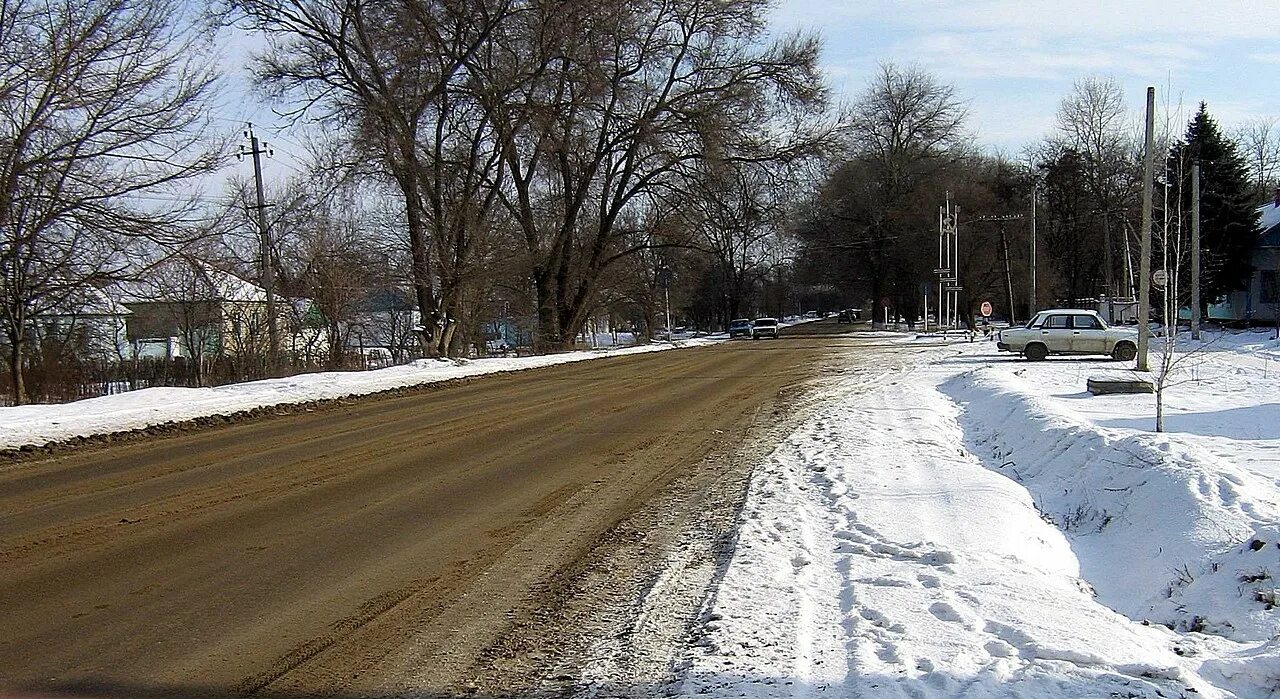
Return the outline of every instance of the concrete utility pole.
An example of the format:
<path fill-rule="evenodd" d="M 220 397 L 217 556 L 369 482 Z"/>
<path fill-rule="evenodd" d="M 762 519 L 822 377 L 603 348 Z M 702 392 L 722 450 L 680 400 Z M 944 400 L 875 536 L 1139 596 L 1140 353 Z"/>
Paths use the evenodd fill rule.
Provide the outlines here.
<path fill-rule="evenodd" d="M 1032 318 L 1038 311 L 1036 270 L 1037 262 L 1037 253 L 1036 249 L 1037 239 L 1036 223 L 1037 187 L 1034 171 L 1034 160 L 1031 164 L 1032 176 L 1030 234 L 1030 306 L 1029 313 Z"/>
<path fill-rule="evenodd" d="M 1200 288 L 1201 260 L 1200 237 L 1200 167 L 1198 162 L 1193 162 L 1191 174 L 1192 184 L 1191 192 L 1192 202 L 1192 229 L 1191 314 L 1191 333 L 1194 340 L 1200 340 L 1201 310 Z"/>
<path fill-rule="evenodd" d="M 256 221 L 259 232 L 261 279 L 266 298 L 269 349 L 268 364 L 268 371 L 275 374 L 280 354 L 280 343 L 274 287 L 274 269 L 271 256 L 272 247 L 265 212 L 266 208 L 260 158 L 262 154 L 272 155 L 267 143 L 260 143 L 253 131 L 251 122 L 244 134 L 250 140 L 250 148 L 247 152 L 242 145 L 239 156 L 251 155 L 253 164 L 256 192 Z"/>
<path fill-rule="evenodd" d="M 1149 321 L 1150 309 L 1151 239 L 1154 161 L 1154 131 L 1155 87 L 1148 87 L 1146 103 L 1141 223 L 1142 227 L 1141 236 L 1138 312 L 1139 327 L 1136 370 L 1145 372 L 1149 370 L 1148 352 L 1151 333 Z"/>

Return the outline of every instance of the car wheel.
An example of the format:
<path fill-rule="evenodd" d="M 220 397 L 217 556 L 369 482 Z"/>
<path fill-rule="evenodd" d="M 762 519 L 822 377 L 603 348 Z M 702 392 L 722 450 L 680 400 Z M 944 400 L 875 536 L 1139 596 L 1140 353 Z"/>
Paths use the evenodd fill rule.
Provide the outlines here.
<path fill-rule="evenodd" d="M 1030 361 L 1043 361 L 1048 356 L 1047 348 L 1042 344 L 1030 344 L 1024 350 L 1024 356 Z"/>
<path fill-rule="evenodd" d="M 1131 343 L 1127 342 L 1123 342 L 1117 344 L 1114 348 L 1112 354 L 1113 359 L 1120 361 L 1132 361 L 1136 356 L 1137 352 L 1136 347 Z"/>

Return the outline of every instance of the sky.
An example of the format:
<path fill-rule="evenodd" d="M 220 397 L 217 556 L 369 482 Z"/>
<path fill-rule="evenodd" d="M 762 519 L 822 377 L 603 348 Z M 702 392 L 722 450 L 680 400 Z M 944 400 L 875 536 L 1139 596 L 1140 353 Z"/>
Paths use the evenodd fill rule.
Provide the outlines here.
<path fill-rule="evenodd" d="M 1253 116 L 1280 117 L 1280 0 L 964 0 L 777 0 L 771 23 L 773 32 L 815 31 L 825 39 L 824 68 L 837 99 L 854 100 L 879 63 L 917 64 L 954 87 L 969 106 L 969 127 L 980 145 L 1016 156 L 1027 146 L 1053 131 L 1057 105 L 1077 78 L 1094 75 L 1116 78 L 1123 87 L 1136 129 L 1148 86 L 1156 86 L 1157 102 L 1171 113 L 1191 115 L 1201 100 L 1221 125 L 1229 127 Z"/>

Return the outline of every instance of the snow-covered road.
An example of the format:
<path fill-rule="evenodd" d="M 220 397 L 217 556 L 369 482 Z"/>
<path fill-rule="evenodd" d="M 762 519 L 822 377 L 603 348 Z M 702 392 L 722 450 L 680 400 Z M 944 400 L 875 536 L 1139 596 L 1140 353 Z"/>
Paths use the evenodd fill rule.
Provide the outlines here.
<path fill-rule="evenodd" d="M 756 470 L 744 509 L 736 549 L 708 604 L 674 686 L 682 695 L 909 697 L 1000 696 L 1073 697 L 1270 696 L 1277 688 L 1277 615 L 1252 596 L 1269 585 L 1278 538 L 1257 523 L 1275 513 L 1267 505 L 1276 485 L 1163 436 L 1130 436 L 1071 415 L 1062 403 L 1080 402 L 1084 376 L 1068 398 L 1052 395 L 1072 384 L 1082 365 L 1072 360 L 1035 365 L 1036 376 L 1018 376 L 1026 366 L 994 357 L 991 345 L 964 345 L 908 353 L 882 350 L 884 370 L 868 368 L 867 356 L 829 389 L 822 406 Z M 1238 627 L 1187 633 L 1185 604 L 1199 605 Z M 1269 575 L 1228 599 L 1222 587 L 1239 587 L 1240 566 L 1248 564 L 1253 576 Z M 1194 580 L 1209 572 L 1206 590 L 1176 588 L 1182 574 Z M 1141 415 L 1142 404 L 1131 403 L 1127 414 Z"/>

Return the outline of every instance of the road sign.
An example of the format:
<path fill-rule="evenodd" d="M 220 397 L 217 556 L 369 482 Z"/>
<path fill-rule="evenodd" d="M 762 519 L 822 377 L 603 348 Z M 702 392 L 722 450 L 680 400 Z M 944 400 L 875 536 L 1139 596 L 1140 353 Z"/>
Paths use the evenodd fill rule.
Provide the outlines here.
<path fill-rule="evenodd" d="M 892 303 L 888 297 L 881 298 L 881 305 L 884 307 L 892 307 Z"/>
<path fill-rule="evenodd" d="M 993 309 L 991 303 L 988 301 L 984 301 L 981 305 L 980 309 L 982 317 L 991 317 Z"/>
<path fill-rule="evenodd" d="M 944 291 L 959 291 L 963 290 L 963 287 L 959 285 L 948 285 L 944 286 Z"/>
<path fill-rule="evenodd" d="M 1166 286 L 1168 282 L 1168 274 L 1166 270 L 1161 269 L 1155 271 L 1152 275 L 1152 284 L 1156 289 L 1163 290 Z"/>

